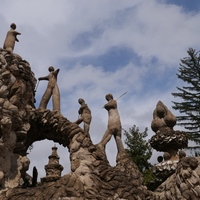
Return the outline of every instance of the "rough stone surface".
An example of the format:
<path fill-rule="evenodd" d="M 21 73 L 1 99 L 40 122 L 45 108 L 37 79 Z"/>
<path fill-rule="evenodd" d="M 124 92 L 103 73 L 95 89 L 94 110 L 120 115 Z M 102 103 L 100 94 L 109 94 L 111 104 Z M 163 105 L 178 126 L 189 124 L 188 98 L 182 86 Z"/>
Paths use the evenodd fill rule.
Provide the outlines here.
<path fill-rule="evenodd" d="M 158 151 L 163 151 L 164 153 L 163 155 L 164 161 L 159 163 L 154 166 L 154 171 L 155 175 L 164 181 L 165 180 L 174 173 L 177 166 L 178 161 L 179 163 L 179 158 L 178 151 L 183 148 L 187 147 L 188 141 L 188 139 L 186 133 L 181 131 L 174 131 L 174 129 L 173 129 L 176 124 L 176 118 L 166 106 L 160 101 L 158 101 L 158 102 L 155 109 L 153 113 L 153 119 L 151 125 L 152 130 L 156 133 L 149 141 L 152 147 Z M 184 154 L 183 150 L 182 152 L 182 156 Z"/>
<path fill-rule="evenodd" d="M 0 149 L 0 200 L 43 200 L 50 199 L 77 200 L 88 199 L 111 200 L 137 200 L 198 199 L 200 195 L 200 187 L 199 183 L 200 169 L 199 158 L 191 158 L 183 157 L 177 164 L 176 172 L 171 176 L 154 192 L 148 191 L 143 182 L 143 178 L 138 169 L 129 156 L 124 151 L 119 152 L 116 159 L 117 163 L 115 167 L 110 166 L 104 150 L 98 145 L 94 145 L 87 134 L 76 124 L 71 122 L 58 111 L 52 111 L 44 109 L 36 109 L 34 105 L 34 100 L 36 80 L 28 62 L 24 60 L 18 55 L 10 53 L 0 48 Z M 30 187 L 23 187 L 29 176 L 26 173 L 30 162 L 26 156 L 27 149 L 35 142 L 45 139 L 51 140 L 62 145 L 68 149 L 70 153 L 71 172 L 53 181 L 39 182 L 33 187 L 30 183 Z"/>
<path fill-rule="evenodd" d="M 167 199 L 174 200 L 191 200 L 196 200 L 200 199 L 200 158 L 188 157 L 186 157 L 181 159 L 174 174 L 168 178 L 165 182 L 158 187 L 155 192 L 155 195 L 159 195 L 159 200 L 169 200 Z"/>
<path fill-rule="evenodd" d="M 26 156 L 25 145 L 24 145 L 27 137 L 27 133 L 30 127 L 29 120 L 29 109 L 34 107 L 34 91 L 36 80 L 28 62 L 22 59 L 19 55 L 11 53 L 5 50 L 0 49 L 0 120 L 0 175 L 0 187 L 17 187 L 20 183 L 20 178 L 24 179 L 25 171 L 28 170 L 29 162 L 28 158 Z"/>

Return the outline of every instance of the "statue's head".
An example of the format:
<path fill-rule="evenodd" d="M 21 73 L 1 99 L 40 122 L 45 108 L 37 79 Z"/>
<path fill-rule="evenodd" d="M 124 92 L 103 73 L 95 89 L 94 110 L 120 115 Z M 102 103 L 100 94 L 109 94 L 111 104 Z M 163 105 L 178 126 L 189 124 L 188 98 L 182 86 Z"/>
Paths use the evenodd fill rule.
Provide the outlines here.
<path fill-rule="evenodd" d="M 11 28 L 15 30 L 16 28 L 16 24 L 14 23 L 13 22 L 10 26 Z"/>
<path fill-rule="evenodd" d="M 105 97 L 108 102 L 109 100 L 113 99 L 113 95 L 111 94 L 107 94 Z"/>
<path fill-rule="evenodd" d="M 54 71 L 54 67 L 52 66 L 49 67 L 49 72 Z"/>
<path fill-rule="evenodd" d="M 84 99 L 80 98 L 78 100 L 79 104 L 81 104 L 85 102 Z"/>

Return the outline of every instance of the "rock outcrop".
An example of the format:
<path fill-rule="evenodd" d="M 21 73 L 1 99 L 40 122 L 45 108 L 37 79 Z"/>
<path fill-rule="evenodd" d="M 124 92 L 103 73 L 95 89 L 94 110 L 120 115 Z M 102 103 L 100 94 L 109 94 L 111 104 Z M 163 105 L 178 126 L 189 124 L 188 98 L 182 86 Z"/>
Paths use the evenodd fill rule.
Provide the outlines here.
<path fill-rule="evenodd" d="M 200 195 L 200 182 L 199 184 L 200 169 L 199 158 L 191 158 L 183 157 L 177 164 L 176 172 L 171 176 L 154 192 L 148 190 L 144 185 L 143 178 L 137 167 L 125 151 L 119 152 L 116 160 L 117 164 L 113 168 L 108 162 L 105 151 L 98 145 L 93 144 L 88 134 L 75 123 L 71 122 L 58 111 L 52 111 L 44 109 L 35 109 L 34 102 L 36 80 L 28 62 L 24 60 L 18 55 L 0 48 L 0 150 L 0 199 L 5 200 L 31 200 L 35 199 L 39 200 L 54 199 L 76 200 L 89 199 L 109 200 L 119 199 L 136 200 L 195 199 L 199 199 Z M 33 143 L 45 139 L 51 140 L 62 145 L 70 152 L 71 172 L 61 177 L 59 173 L 56 179 L 45 179 L 41 182 L 36 183 L 35 178 L 31 179 L 26 173 L 28 169 L 30 162 L 26 156 L 27 150 Z M 58 157 L 55 152 L 51 154 L 58 160 Z M 57 165 L 60 170 L 63 168 Z M 37 174 L 36 168 L 34 173 Z"/>
<path fill-rule="evenodd" d="M 159 199 L 166 200 L 170 199 L 171 200 L 196 200 L 200 199 L 200 158 L 189 157 L 185 157 L 180 160 L 180 161 L 174 174 L 171 176 L 155 190 L 155 195 L 159 195 Z"/>
<path fill-rule="evenodd" d="M 52 111 L 44 109 L 36 109 L 34 105 L 34 99 L 36 80 L 28 62 L 22 59 L 19 55 L 11 53 L 5 50 L 1 49 L 0 53 L 1 57 L 1 72 L 0 76 L 1 86 L 0 90 L 1 126 L 1 149 L 0 153 L 1 159 L 1 167 L 0 171 L 1 185 L 0 199 L 57 199 L 61 198 L 78 199 L 134 199 L 140 197 L 140 199 L 147 199 L 153 196 L 152 192 L 148 191 L 143 184 L 143 179 L 137 167 L 125 152 L 118 154 L 116 167 L 111 167 L 106 157 L 106 153 L 97 145 L 93 144 L 88 134 L 75 123 L 71 122 L 58 111 Z M 26 173 L 30 162 L 26 157 L 26 153 L 28 149 L 33 143 L 45 139 L 52 140 L 62 145 L 68 149 L 70 153 L 71 173 L 64 176 L 55 181 L 49 182 L 44 179 L 43 183 L 38 183 L 35 187 L 25 188 L 24 186 L 27 181 L 28 177 Z"/>
<path fill-rule="evenodd" d="M 34 108 L 34 91 L 36 80 L 28 62 L 22 59 L 19 55 L 10 53 L 11 52 L 1 49 L 0 50 L 0 120 L 0 185 L 2 188 L 7 187 L 14 187 L 18 186 L 21 178 L 24 179 L 25 172 L 28 168 L 30 162 L 26 156 L 25 144 L 27 136 L 27 133 L 30 128 L 29 119 L 29 109 Z"/>

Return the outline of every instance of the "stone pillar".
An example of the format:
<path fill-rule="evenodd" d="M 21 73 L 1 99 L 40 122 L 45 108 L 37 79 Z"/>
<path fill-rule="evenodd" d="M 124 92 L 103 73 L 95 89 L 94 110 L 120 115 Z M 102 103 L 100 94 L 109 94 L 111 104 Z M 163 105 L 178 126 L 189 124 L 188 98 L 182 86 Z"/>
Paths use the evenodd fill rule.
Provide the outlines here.
<path fill-rule="evenodd" d="M 60 158 L 57 153 L 57 147 L 55 146 L 53 147 L 52 148 L 52 153 L 49 157 L 49 162 L 46 166 L 45 164 L 46 177 L 42 178 L 41 181 L 42 183 L 47 182 L 55 181 L 59 179 L 61 177 L 61 173 L 63 169 L 63 166 L 59 164 L 59 160 Z"/>
<path fill-rule="evenodd" d="M 176 118 L 168 108 L 160 101 L 156 104 L 156 108 L 153 113 L 153 119 L 151 125 L 152 130 L 156 133 L 155 134 L 149 141 L 151 145 L 155 150 L 159 151 L 164 152 L 163 156 L 164 160 L 154 166 L 154 172 L 156 176 L 160 178 L 164 181 L 165 180 L 171 175 L 175 172 L 179 159 L 178 151 L 183 148 L 187 147 L 188 141 L 187 135 L 185 132 L 181 131 L 176 131 L 173 129 L 176 124 Z"/>

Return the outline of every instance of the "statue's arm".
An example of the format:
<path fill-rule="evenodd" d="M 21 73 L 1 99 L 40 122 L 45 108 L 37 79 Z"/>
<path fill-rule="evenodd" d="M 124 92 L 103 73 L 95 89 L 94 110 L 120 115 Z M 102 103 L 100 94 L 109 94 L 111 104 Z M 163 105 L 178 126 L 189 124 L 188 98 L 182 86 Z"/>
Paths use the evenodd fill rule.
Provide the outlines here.
<path fill-rule="evenodd" d="M 15 35 L 21 35 L 21 33 L 16 31 L 15 32 L 14 31 Z"/>
<path fill-rule="evenodd" d="M 16 31 L 13 33 L 15 33 L 15 41 L 19 42 L 18 38 L 16 37 L 17 35 L 21 35 L 22 34 Z"/>
<path fill-rule="evenodd" d="M 114 109 L 117 108 L 117 104 L 116 100 L 112 100 L 110 101 L 106 104 L 104 106 L 105 109 L 112 109 L 110 108 Z"/>
<path fill-rule="evenodd" d="M 44 76 L 46 77 L 40 77 L 38 78 L 39 82 L 41 80 L 49 80 L 48 76 Z"/>
<path fill-rule="evenodd" d="M 59 73 L 60 69 L 58 69 L 53 72 L 56 77 L 58 73 Z"/>
<path fill-rule="evenodd" d="M 82 114 L 83 110 L 87 108 L 88 107 L 87 104 L 85 104 L 81 105 L 81 107 L 79 109 L 78 113 L 81 114 Z"/>
<path fill-rule="evenodd" d="M 81 107 L 78 111 L 79 115 L 82 114 L 82 110 Z"/>

